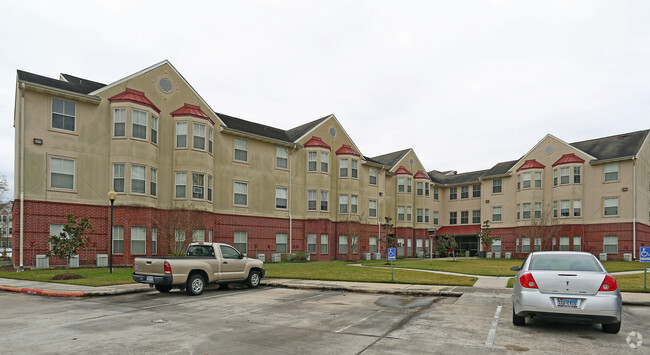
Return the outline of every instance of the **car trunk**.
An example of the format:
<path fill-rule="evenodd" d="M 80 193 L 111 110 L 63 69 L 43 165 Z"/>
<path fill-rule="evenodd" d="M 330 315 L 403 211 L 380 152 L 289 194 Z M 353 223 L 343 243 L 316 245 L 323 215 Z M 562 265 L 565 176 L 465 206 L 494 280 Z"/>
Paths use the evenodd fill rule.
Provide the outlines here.
<path fill-rule="evenodd" d="M 548 271 L 531 271 L 532 275 L 540 291 L 544 293 L 583 295 L 593 295 L 597 293 L 604 279 L 605 274 L 600 272 L 588 272 L 580 271 L 576 272 Z"/>

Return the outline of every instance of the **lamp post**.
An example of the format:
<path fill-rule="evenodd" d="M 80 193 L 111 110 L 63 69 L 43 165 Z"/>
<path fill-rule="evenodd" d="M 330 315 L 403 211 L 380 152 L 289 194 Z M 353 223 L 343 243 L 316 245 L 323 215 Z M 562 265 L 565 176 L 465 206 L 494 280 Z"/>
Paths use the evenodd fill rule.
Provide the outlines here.
<path fill-rule="evenodd" d="M 110 272 L 112 275 L 113 271 L 112 262 L 113 240 L 113 210 L 114 202 L 117 196 L 116 192 L 112 188 L 107 194 L 111 204 L 111 211 L 110 232 L 110 236 L 109 257 L 109 266 Z"/>

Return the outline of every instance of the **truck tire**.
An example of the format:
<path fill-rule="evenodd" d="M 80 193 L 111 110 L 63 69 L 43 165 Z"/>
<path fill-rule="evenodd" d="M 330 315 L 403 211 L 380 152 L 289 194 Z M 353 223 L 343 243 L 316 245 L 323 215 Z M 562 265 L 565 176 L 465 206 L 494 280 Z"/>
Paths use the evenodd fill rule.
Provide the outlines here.
<path fill-rule="evenodd" d="M 160 292 L 161 293 L 169 293 L 172 288 L 172 286 L 170 285 L 155 285 L 156 290 Z"/>
<path fill-rule="evenodd" d="M 260 283 L 260 275 L 259 271 L 255 270 L 251 270 L 248 277 L 246 281 L 247 286 L 250 288 L 256 288 Z"/>
<path fill-rule="evenodd" d="M 200 295 L 204 292 L 205 288 L 205 281 L 201 275 L 197 274 L 192 274 L 189 278 L 187 282 L 187 287 L 186 285 L 187 293 L 191 296 L 196 296 Z"/>

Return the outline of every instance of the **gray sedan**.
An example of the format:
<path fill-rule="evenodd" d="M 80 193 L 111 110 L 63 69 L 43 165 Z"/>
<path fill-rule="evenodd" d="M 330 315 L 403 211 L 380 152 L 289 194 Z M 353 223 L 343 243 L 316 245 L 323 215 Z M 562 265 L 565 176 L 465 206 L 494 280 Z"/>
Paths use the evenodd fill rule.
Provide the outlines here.
<path fill-rule="evenodd" d="M 618 333 L 621 325 L 622 300 L 616 281 L 612 275 L 608 273 L 600 261 L 593 254 L 582 252 L 535 252 L 530 254 L 521 266 L 513 266 L 511 270 L 518 271 L 513 288 L 513 325 L 524 326 L 526 316 L 555 321 L 565 321 L 601 323 L 603 331 L 609 333 Z"/>

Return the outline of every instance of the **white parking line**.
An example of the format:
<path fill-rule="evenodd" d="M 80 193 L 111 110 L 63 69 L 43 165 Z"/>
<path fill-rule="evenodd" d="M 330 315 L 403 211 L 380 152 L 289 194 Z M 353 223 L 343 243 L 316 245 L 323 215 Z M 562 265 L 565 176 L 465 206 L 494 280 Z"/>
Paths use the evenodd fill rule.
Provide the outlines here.
<path fill-rule="evenodd" d="M 502 306 L 497 306 L 497 308 L 487 338 L 485 344 L 486 347 L 492 347 L 494 342 L 494 339 L 499 318 L 500 313 L 502 309 Z"/>
<path fill-rule="evenodd" d="M 335 331 L 335 333 L 340 333 L 349 328 L 357 324 L 361 323 L 374 316 L 382 312 L 384 310 L 379 310 L 379 311 L 360 320 L 356 322 L 346 326 L 340 329 Z"/>

